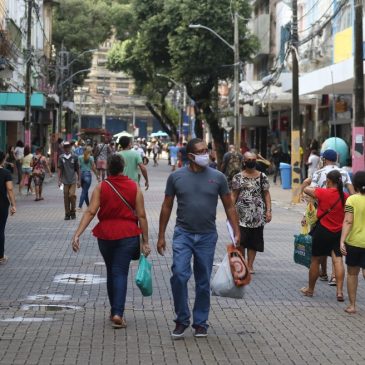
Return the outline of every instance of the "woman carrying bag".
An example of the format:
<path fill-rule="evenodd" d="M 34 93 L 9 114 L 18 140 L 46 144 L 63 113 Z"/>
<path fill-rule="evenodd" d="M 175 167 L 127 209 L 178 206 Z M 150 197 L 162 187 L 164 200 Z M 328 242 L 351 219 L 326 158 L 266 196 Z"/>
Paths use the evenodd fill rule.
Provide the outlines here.
<path fill-rule="evenodd" d="M 340 240 L 343 220 L 344 218 L 344 207 L 348 194 L 343 192 L 343 184 L 341 174 L 337 169 L 327 173 L 326 188 L 317 188 L 307 187 L 303 189 L 305 193 L 317 200 L 318 204 L 317 213 L 317 222 L 310 232 L 312 236 L 312 257 L 309 272 L 309 285 L 299 290 L 305 295 L 312 298 L 316 282 L 319 276 L 319 267 L 322 257 L 331 256 L 334 264 L 336 280 L 337 293 L 336 295 L 337 301 L 344 302 L 343 292 L 344 268 L 340 246 Z"/>
<path fill-rule="evenodd" d="M 99 222 L 92 231 L 98 241 L 99 248 L 105 262 L 107 271 L 107 289 L 111 310 L 110 317 L 113 328 L 126 328 L 124 313 L 129 267 L 131 260 L 139 257 L 140 250 L 147 257 L 151 251 L 148 241 L 148 225 L 145 212 L 143 195 L 136 183 L 123 175 L 124 161 L 120 155 L 113 155 L 108 158 L 108 179 L 97 185 L 93 192 L 88 210 L 84 213 L 78 228 L 72 239 L 72 248 L 74 252 L 78 252 L 80 248 L 80 237 L 97 213 Z M 140 244 L 140 234 L 142 234 L 142 243 Z"/>

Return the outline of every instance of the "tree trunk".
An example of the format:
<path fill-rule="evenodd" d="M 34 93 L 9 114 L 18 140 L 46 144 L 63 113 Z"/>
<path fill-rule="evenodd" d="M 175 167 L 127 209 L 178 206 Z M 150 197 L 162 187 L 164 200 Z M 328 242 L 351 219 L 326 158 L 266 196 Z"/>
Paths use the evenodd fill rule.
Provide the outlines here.
<path fill-rule="evenodd" d="M 154 117 L 158 120 L 164 132 L 165 132 L 169 135 L 171 139 L 176 141 L 177 139 L 177 131 L 176 127 L 170 119 L 164 114 L 162 109 L 161 115 L 154 107 L 150 102 L 146 102 L 146 106 Z"/>

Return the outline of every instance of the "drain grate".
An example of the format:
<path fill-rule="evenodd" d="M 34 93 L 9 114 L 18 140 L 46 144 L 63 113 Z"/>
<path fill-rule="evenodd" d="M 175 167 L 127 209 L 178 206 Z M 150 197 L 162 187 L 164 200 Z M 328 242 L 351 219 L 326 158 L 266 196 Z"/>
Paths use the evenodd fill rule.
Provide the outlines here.
<path fill-rule="evenodd" d="M 32 304 L 30 305 L 22 305 L 19 310 L 28 311 L 34 311 L 47 312 L 68 311 L 75 311 L 80 310 L 83 308 L 79 306 L 67 305 L 44 305 Z"/>
<path fill-rule="evenodd" d="M 63 274 L 55 276 L 54 281 L 55 283 L 74 284 L 99 284 L 106 283 L 106 278 L 101 277 L 100 275 L 86 274 Z"/>
<path fill-rule="evenodd" d="M 32 301 L 39 301 L 43 300 L 52 301 L 64 301 L 72 299 L 70 295 L 52 294 L 37 294 L 39 295 L 35 295 L 29 296 L 28 295 L 27 300 Z"/>
<path fill-rule="evenodd" d="M 9 318 L 1 319 L 0 321 L 3 322 L 43 322 L 50 322 L 55 320 L 53 318 L 45 317 L 15 317 L 13 318 Z"/>

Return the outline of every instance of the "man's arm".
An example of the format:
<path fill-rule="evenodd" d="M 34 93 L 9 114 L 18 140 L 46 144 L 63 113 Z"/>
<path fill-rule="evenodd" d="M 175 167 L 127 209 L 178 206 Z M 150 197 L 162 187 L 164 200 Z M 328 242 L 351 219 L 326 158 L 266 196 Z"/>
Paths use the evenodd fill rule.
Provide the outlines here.
<path fill-rule="evenodd" d="M 16 204 L 14 190 L 12 181 L 7 181 L 6 183 L 6 187 L 8 196 L 11 206 L 10 212 L 11 214 L 12 215 L 16 213 Z"/>
<path fill-rule="evenodd" d="M 173 206 L 174 200 L 174 196 L 165 195 L 165 198 L 161 208 L 159 223 L 159 229 L 157 247 L 158 253 L 163 256 L 166 249 L 166 243 L 165 236 L 166 228 L 170 218 Z"/>
<path fill-rule="evenodd" d="M 235 208 L 233 204 L 232 198 L 230 193 L 229 193 L 222 196 L 221 197 L 222 202 L 228 219 L 232 227 L 234 233 L 236 246 L 240 246 L 240 233 L 238 216 Z"/>
<path fill-rule="evenodd" d="M 346 187 L 349 192 L 350 195 L 352 195 L 356 193 L 354 187 L 352 183 L 348 183 L 347 185 L 346 183 Z"/>
<path fill-rule="evenodd" d="M 147 170 L 143 163 L 139 163 L 138 165 L 143 176 L 145 180 L 145 190 L 148 190 L 149 186 L 149 183 Z"/>
<path fill-rule="evenodd" d="M 304 180 L 301 186 L 300 192 L 301 192 L 302 195 L 303 193 L 305 188 L 310 186 L 312 182 L 312 179 L 310 178 L 308 178 Z"/>

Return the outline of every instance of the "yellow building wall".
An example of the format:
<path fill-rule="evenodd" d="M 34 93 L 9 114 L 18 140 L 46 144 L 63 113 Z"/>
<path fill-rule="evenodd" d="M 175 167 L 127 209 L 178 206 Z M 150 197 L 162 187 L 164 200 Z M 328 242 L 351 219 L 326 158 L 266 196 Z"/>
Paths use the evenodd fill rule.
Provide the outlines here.
<path fill-rule="evenodd" d="M 335 34 L 334 39 L 334 62 L 335 64 L 346 60 L 352 57 L 353 53 L 353 28 L 351 27 L 340 32 Z"/>

